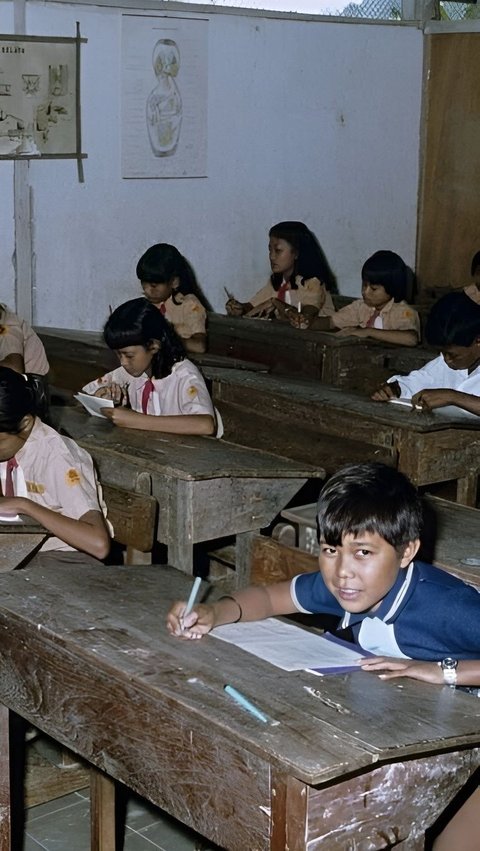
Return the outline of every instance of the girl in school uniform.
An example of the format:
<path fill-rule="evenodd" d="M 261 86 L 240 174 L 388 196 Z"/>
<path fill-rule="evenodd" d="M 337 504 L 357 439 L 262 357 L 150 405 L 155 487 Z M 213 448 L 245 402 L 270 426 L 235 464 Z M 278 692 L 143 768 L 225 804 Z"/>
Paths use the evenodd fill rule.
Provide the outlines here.
<path fill-rule="evenodd" d="M 7 308 L 4 304 L 0 304 L 0 365 L 8 367 L 20 373 L 30 373 L 44 377 L 48 372 L 49 366 L 44 347 L 40 339 L 30 326 Z"/>
<path fill-rule="evenodd" d="M 329 316 L 335 312 L 330 292 L 334 290 L 334 278 L 318 242 L 313 234 L 304 223 L 295 221 L 285 221 L 274 225 L 269 232 L 269 255 L 272 274 L 267 284 L 245 303 L 240 302 L 231 296 L 226 303 L 226 310 L 228 315 L 288 320 L 290 314 L 296 313 L 300 317 L 312 320 L 318 315 Z"/>
<path fill-rule="evenodd" d="M 71 439 L 60 435 L 35 416 L 35 398 L 27 377 L 9 368 L 0 366 L 0 482 L 1 486 L 0 513 L 5 516 L 26 515 L 45 527 L 51 534 L 31 563 L 45 566 L 49 563 L 90 563 L 106 557 L 111 546 L 105 518 L 106 512 L 90 456 Z"/>
<path fill-rule="evenodd" d="M 137 262 L 136 275 L 140 281 L 146 299 L 156 307 L 174 327 L 188 352 L 201 353 L 206 351 L 206 308 L 198 296 L 199 292 L 192 269 L 186 260 L 174 246 L 164 243 L 152 245 Z"/>
<path fill-rule="evenodd" d="M 355 300 L 326 318 L 320 317 L 310 322 L 292 316 L 291 320 L 295 327 L 322 330 L 336 330 L 342 336 L 353 336 L 378 340 L 387 343 L 409 346 L 417 345 L 420 338 L 420 322 L 418 314 L 405 300 L 407 291 L 407 266 L 399 255 L 391 251 L 378 251 L 365 262 L 362 268 L 362 299 Z"/>
<path fill-rule="evenodd" d="M 214 435 L 216 430 L 216 417 L 214 408 L 203 378 L 196 366 L 186 358 L 182 343 L 173 328 L 160 311 L 143 297 L 123 303 L 111 314 L 104 328 L 104 337 L 108 346 L 117 353 L 122 366 L 83 387 L 83 392 L 113 400 L 117 407 L 103 409 L 103 413 L 117 426 L 177 434 Z"/>

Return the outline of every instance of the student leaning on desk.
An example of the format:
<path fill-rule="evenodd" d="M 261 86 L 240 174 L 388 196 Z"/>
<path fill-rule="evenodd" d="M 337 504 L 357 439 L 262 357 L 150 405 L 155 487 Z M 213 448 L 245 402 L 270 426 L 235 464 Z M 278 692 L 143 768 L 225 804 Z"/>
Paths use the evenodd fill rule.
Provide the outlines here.
<path fill-rule="evenodd" d="M 417 345 L 420 338 L 420 321 L 416 310 L 405 301 L 407 293 L 408 273 L 407 266 L 399 255 L 392 251 L 382 250 L 375 253 L 364 264 L 361 271 L 362 285 L 362 298 L 354 301 L 327 317 L 297 317 L 291 314 L 289 320 L 293 326 L 304 330 L 310 328 L 314 330 L 335 331 L 341 336 L 352 336 L 377 340 L 384 343 L 411 346 Z"/>
<path fill-rule="evenodd" d="M 170 324 L 155 307 L 143 297 L 125 303 L 113 311 L 104 328 L 105 343 L 118 355 L 121 366 L 82 388 L 84 393 L 114 400 L 118 407 L 103 408 L 102 411 L 116 426 L 176 434 L 213 435 L 218 428 L 215 410 L 201 373 L 193 363 L 187 359 L 181 342 Z"/>
<path fill-rule="evenodd" d="M 425 327 L 425 337 L 429 345 L 438 347 L 442 353 L 420 369 L 413 371 L 406 376 L 394 375 L 372 395 L 372 399 L 379 402 L 401 397 L 412 401 L 412 405 L 429 410 L 449 406 L 454 406 L 473 414 L 480 415 L 480 305 L 475 304 L 464 292 L 453 292 L 440 299 L 432 308 Z"/>
<path fill-rule="evenodd" d="M 350 464 L 331 477 L 320 494 L 317 518 L 320 544 L 319 571 L 296 576 L 293 580 L 241 590 L 210 605 L 198 604 L 183 618 L 185 602 L 175 602 L 168 615 L 167 626 L 172 635 L 184 638 L 199 638 L 221 624 L 253 620 L 299 612 L 338 615 L 337 634 L 374 654 L 374 658 L 359 659 L 359 665 L 366 671 L 387 671 L 379 676 L 408 676 L 434 683 L 479 685 L 480 633 L 480 595 L 475 589 L 437 567 L 414 560 L 418 550 L 422 515 L 421 503 L 416 489 L 403 474 L 380 463 Z"/>

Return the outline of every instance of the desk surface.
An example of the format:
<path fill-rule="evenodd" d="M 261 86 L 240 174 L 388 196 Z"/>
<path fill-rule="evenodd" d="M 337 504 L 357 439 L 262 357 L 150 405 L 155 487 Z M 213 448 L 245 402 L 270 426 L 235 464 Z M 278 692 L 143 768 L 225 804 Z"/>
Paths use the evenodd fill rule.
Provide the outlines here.
<path fill-rule="evenodd" d="M 222 440 L 206 437 L 161 434 L 130 429 L 121 429 L 104 419 L 91 417 L 78 406 L 65 406 L 52 407 L 51 412 L 52 421 L 57 429 L 61 429 L 88 449 L 99 446 L 110 454 L 129 455 L 129 459 L 144 467 L 147 461 L 149 471 L 189 481 L 196 481 L 215 478 L 322 478 L 325 472 L 307 464 L 302 464 L 264 451 L 247 448 Z"/>
<path fill-rule="evenodd" d="M 74 571 L 57 568 L 24 570 L 0 577 L 0 629 L 3 635 L 0 662 L 0 701 L 82 756 L 227 849 L 305 849 L 305 802 L 324 793 L 339 804 L 331 830 L 340 829 L 342 798 L 357 780 L 365 784 L 357 814 L 348 808 L 347 836 L 364 836 L 366 828 L 377 837 L 376 849 L 391 846 L 378 843 L 378 831 L 393 823 L 399 806 L 405 811 L 404 829 L 410 833 L 413 815 L 404 802 L 414 799 L 418 830 L 423 830 L 445 804 L 445 793 L 439 792 L 432 804 L 428 777 L 444 777 L 451 757 L 463 762 L 456 789 L 474 767 L 469 754 L 480 739 L 475 699 L 461 692 L 408 680 L 385 682 L 363 672 L 320 679 L 305 672 L 287 673 L 211 636 L 194 643 L 171 638 L 164 628 L 165 615 L 173 598 L 185 597 L 192 584 L 172 569 L 153 567 L 82 567 Z M 233 703 L 222 690 L 225 683 L 234 684 L 279 724 L 262 724 Z M 304 814 L 296 827 L 295 817 L 271 787 L 304 802 Z M 295 845 L 273 840 L 283 814 L 290 835 L 298 829 Z M 420 764 L 427 766 L 423 799 L 411 771 Z M 343 780 L 342 792 L 327 788 Z M 383 769 L 389 774 L 380 781 L 375 779 Z M 313 817 L 313 833 L 319 829 Z"/>
<path fill-rule="evenodd" d="M 220 368 L 213 368 L 208 371 L 210 377 L 221 390 L 222 386 L 241 389 L 248 392 L 288 399 L 289 405 L 308 404 L 320 407 L 324 406 L 348 414 L 353 420 L 357 417 L 367 417 L 373 422 L 407 429 L 417 432 L 426 432 L 451 428 L 480 430 L 480 417 L 459 413 L 443 413 L 439 410 L 432 412 L 419 412 L 394 404 L 374 402 L 366 396 L 335 387 L 308 380 L 231 370 Z M 256 405 L 252 394 L 252 409 Z"/>

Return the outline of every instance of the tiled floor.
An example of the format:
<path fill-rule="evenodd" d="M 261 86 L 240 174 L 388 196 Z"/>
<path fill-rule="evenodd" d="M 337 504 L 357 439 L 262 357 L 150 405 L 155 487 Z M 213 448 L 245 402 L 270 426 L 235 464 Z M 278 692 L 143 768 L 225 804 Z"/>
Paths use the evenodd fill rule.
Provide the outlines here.
<path fill-rule="evenodd" d="M 27 812 L 23 851 L 39 851 L 44 848 L 48 851 L 90 851 L 90 831 L 88 790 L 83 790 L 31 808 Z M 133 796 L 128 800 L 124 851 L 186 851 L 221 851 L 217 847 L 213 847 L 195 833 L 187 829 L 161 811 L 155 808 L 142 799 Z"/>

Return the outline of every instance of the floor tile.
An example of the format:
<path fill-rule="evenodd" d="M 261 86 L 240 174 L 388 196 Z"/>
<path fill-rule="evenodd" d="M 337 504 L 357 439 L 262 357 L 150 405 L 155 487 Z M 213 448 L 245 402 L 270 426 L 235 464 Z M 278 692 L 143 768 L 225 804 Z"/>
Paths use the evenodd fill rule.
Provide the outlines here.
<path fill-rule="evenodd" d="M 26 832 L 42 846 L 51 851 L 74 851 L 89 851 L 90 845 L 90 822 L 89 801 L 76 798 L 78 802 L 36 817 L 35 812 L 36 808 L 32 808 L 27 814 Z"/>

